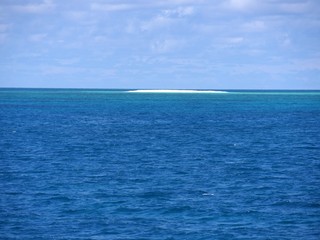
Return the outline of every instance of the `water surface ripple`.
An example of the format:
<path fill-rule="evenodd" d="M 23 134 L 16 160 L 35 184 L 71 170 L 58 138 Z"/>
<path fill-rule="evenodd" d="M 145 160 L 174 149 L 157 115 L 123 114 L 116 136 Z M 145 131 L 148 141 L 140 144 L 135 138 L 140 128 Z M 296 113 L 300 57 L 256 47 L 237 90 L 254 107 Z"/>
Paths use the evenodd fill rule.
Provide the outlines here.
<path fill-rule="evenodd" d="M 0 239 L 213 239 L 319 239 L 320 233 L 320 145 L 320 92 L 231 92 L 227 94 L 157 94 L 131 93 L 122 91 L 9 89 L 0 89 Z"/>

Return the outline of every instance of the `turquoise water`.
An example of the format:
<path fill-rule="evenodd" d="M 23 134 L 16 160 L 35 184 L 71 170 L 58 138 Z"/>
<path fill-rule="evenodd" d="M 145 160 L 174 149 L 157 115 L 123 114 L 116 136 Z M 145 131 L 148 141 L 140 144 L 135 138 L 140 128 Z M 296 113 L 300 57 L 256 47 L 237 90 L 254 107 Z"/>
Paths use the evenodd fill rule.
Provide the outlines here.
<path fill-rule="evenodd" d="M 320 239 L 320 91 L 229 91 L 225 93 L 130 93 L 124 90 L 56 89 L 0 89 L 0 239 Z"/>

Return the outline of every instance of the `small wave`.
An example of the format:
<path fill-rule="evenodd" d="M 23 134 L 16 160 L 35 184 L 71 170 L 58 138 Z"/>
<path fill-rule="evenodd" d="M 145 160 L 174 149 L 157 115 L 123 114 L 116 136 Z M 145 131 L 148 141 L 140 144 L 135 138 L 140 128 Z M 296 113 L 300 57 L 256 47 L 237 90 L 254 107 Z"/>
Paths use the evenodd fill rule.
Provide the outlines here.
<path fill-rule="evenodd" d="M 185 212 L 192 210 L 192 207 L 190 206 L 175 206 L 171 207 L 165 210 L 165 213 L 168 214 L 182 213 Z"/>
<path fill-rule="evenodd" d="M 204 193 L 201 195 L 206 196 L 214 196 L 214 193 Z"/>
<path fill-rule="evenodd" d="M 144 89 L 139 90 L 130 90 L 126 92 L 139 93 L 229 93 L 225 91 L 203 90 L 177 90 L 169 89 L 165 90 L 157 89 L 149 89 L 151 90 Z"/>

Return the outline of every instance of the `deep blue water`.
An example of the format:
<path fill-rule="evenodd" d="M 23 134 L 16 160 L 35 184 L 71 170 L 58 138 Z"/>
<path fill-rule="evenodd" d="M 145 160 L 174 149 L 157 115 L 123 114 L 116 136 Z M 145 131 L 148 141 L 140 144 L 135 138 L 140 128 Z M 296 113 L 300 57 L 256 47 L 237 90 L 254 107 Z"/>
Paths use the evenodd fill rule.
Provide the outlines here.
<path fill-rule="evenodd" d="M 123 91 L 74 90 L 0 89 L 0 239 L 212 239 L 320 239 L 320 91 L 315 91 L 245 91 L 222 94 L 172 94 L 128 93 Z"/>

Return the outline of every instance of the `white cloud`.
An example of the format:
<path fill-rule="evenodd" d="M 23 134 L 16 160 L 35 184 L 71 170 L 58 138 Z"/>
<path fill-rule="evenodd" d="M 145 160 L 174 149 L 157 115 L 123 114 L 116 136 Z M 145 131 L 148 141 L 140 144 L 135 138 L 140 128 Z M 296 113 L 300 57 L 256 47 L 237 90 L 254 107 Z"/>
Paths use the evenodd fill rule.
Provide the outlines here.
<path fill-rule="evenodd" d="M 93 37 L 93 40 L 97 43 L 103 43 L 107 41 L 109 39 L 107 37 L 102 35 L 98 35 L 98 36 Z"/>
<path fill-rule="evenodd" d="M 178 10 L 179 10 L 180 14 L 185 15 L 189 15 L 193 11 L 192 7 L 183 7 L 190 4 L 195 5 L 200 5 L 205 2 L 207 1 L 205 0 L 196 0 L 198 1 L 190 0 L 158 0 L 148 1 L 144 0 L 146 1 L 125 1 L 121 3 L 103 3 L 97 2 L 90 5 L 91 10 L 112 11 L 118 11 L 134 9 L 140 9 L 144 8 L 147 9 L 160 8 L 175 7 L 179 6 Z"/>
<path fill-rule="evenodd" d="M 85 69 L 84 68 L 68 66 L 42 66 L 41 69 L 42 74 L 47 75 L 64 74 L 74 74 L 79 73 L 85 71 Z"/>
<path fill-rule="evenodd" d="M 17 5 L 13 6 L 13 10 L 20 12 L 27 13 L 43 13 L 51 10 L 54 9 L 55 5 L 53 4 L 51 0 L 45 0 L 41 3 L 37 4 L 33 4 Z"/>
<path fill-rule="evenodd" d="M 173 6 L 191 4 L 200 4 L 206 1 L 207 0 L 196 0 L 198 1 L 192 0 L 152 0 L 154 1 L 150 1 L 149 5 L 152 6 Z"/>
<path fill-rule="evenodd" d="M 6 31 L 9 27 L 9 25 L 7 24 L 0 24 L 0 32 L 6 32 Z"/>
<path fill-rule="evenodd" d="M 228 44 L 232 44 L 233 45 L 241 43 L 245 40 L 244 39 L 243 37 L 230 37 L 232 38 L 227 38 L 226 41 Z"/>
<path fill-rule="evenodd" d="M 286 34 L 282 37 L 281 41 L 281 45 L 284 47 L 288 47 L 291 46 L 292 42 L 291 39 L 288 34 Z"/>
<path fill-rule="evenodd" d="M 5 42 L 7 38 L 7 34 L 4 33 L 0 33 L 0 43 L 4 43 Z"/>
<path fill-rule="evenodd" d="M 80 21 L 84 20 L 87 16 L 87 12 L 83 11 L 69 11 L 65 13 L 65 16 L 72 20 L 76 21 Z"/>
<path fill-rule="evenodd" d="M 7 24 L 0 24 L 0 42 L 1 44 L 5 42 L 8 36 L 7 31 L 7 30 L 9 27 L 9 25 Z"/>
<path fill-rule="evenodd" d="M 310 58 L 308 59 L 295 59 L 290 61 L 278 63 L 269 64 L 257 63 L 243 64 L 245 63 L 239 64 L 237 64 L 233 66 L 232 67 L 235 72 L 243 74 L 253 73 L 276 74 L 282 74 L 295 73 L 303 71 L 320 71 L 320 58 Z"/>
<path fill-rule="evenodd" d="M 144 31 L 153 30 L 153 29 L 167 25 L 169 25 L 173 20 L 170 18 L 165 16 L 161 16 L 161 15 L 153 18 L 149 21 L 143 22 L 140 27 L 142 31 Z"/>
<path fill-rule="evenodd" d="M 311 6 L 310 2 L 308 1 L 306 2 L 299 2 L 283 3 L 278 5 L 279 9 L 285 12 L 296 13 L 302 13 L 307 11 L 310 10 Z"/>
<path fill-rule="evenodd" d="M 125 32 L 127 33 L 131 33 L 129 34 L 134 33 L 136 32 L 136 26 L 134 22 L 133 21 L 129 21 L 126 26 L 125 28 Z"/>
<path fill-rule="evenodd" d="M 297 69 L 305 71 L 312 70 L 316 70 L 320 71 L 320 57 L 313 57 L 315 58 L 303 59 L 296 59 L 292 61 L 293 67 L 295 69 Z"/>
<path fill-rule="evenodd" d="M 135 6 L 131 4 L 108 4 L 96 3 L 92 3 L 91 6 L 91 10 L 100 11 L 119 11 L 128 10 L 134 8 Z"/>
<path fill-rule="evenodd" d="M 42 41 L 46 38 L 47 34 L 33 34 L 29 36 L 29 40 L 34 42 L 38 42 Z"/>
<path fill-rule="evenodd" d="M 276 0 L 261 1 L 257 0 L 229 0 L 225 3 L 221 5 L 225 6 L 228 9 L 239 11 L 243 11 L 244 12 L 249 11 L 253 12 L 254 9 L 255 13 L 259 12 L 263 12 L 264 14 L 285 13 L 303 13 L 310 12 L 318 7 L 315 1 L 309 0 L 284 1 Z"/>
<path fill-rule="evenodd" d="M 201 34 L 211 34 L 218 30 L 219 28 L 221 31 L 221 26 L 218 26 L 221 24 L 217 25 L 219 24 L 212 24 L 204 23 L 206 24 L 201 23 L 203 24 L 196 24 L 192 26 L 193 30 L 200 33 Z"/>
<path fill-rule="evenodd" d="M 213 43 L 213 47 L 219 49 L 225 49 L 234 47 L 238 47 L 239 45 L 244 43 L 245 39 L 244 37 L 240 36 L 236 36 L 234 37 L 230 37 L 215 39 L 217 40 Z"/>
<path fill-rule="evenodd" d="M 263 21 L 259 20 L 255 20 L 255 21 L 248 22 L 244 24 L 243 25 L 243 29 L 246 31 L 252 32 L 251 31 L 255 32 L 262 31 L 266 29 L 266 23 Z"/>
<path fill-rule="evenodd" d="M 256 6 L 256 1 L 254 0 L 229 0 L 228 2 L 228 6 L 233 9 L 238 10 L 247 10 L 251 9 Z"/>
<path fill-rule="evenodd" d="M 173 16 L 182 17 L 186 16 L 193 15 L 194 11 L 194 8 L 192 6 L 189 6 L 185 7 L 181 7 L 174 9 L 168 9 L 163 11 L 163 15 L 168 16 Z"/>
<path fill-rule="evenodd" d="M 78 58 L 70 58 L 66 59 L 62 59 L 58 60 L 58 63 L 62 65 L 74 65 L 74 64 L 79 62 L 80 59 Z"/>
<path fill-rule="evenodd" d="M 194 8 L 190 6 L 186 7 L 181 7 L 174 9 L 169 9 L 163 10 L 160 14 L 148 21 L 146 21 L 142 23 L 140 28 L 142 31 L 153 30 L 153 29 L 169 25 L 176 21 L 179 18 L 192 15 L 194 12 Z"/>
<path fill-rule="evenodd" d="M 182 45 L 182 42 L 178 40 L 174 39 L 165 39 L 163 40 L 158 40 L 152 43 L 151 48 L 152 51 L 158 53 L 164 53 L 169 52 L 176 49 Z"/>

